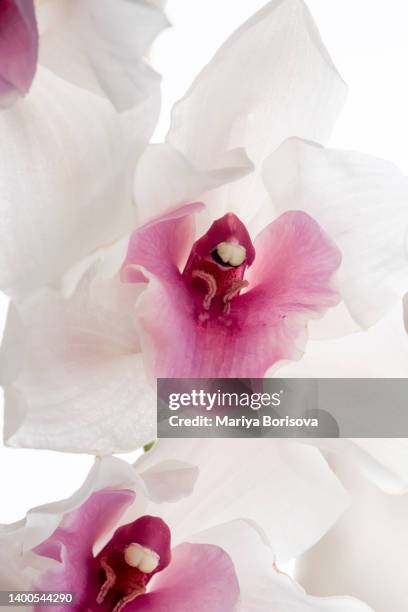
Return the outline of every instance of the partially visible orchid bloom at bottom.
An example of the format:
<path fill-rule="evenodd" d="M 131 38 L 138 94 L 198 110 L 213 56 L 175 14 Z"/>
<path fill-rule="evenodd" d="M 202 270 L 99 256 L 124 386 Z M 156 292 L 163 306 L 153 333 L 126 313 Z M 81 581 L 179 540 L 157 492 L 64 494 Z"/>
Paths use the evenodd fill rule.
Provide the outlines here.
<path fill-rule="evenodd" d="M 242 519 L 220 525 L 181 540 L 177 534 L 184 517 L 180 513 L 177 521 L 167 522 L 161 515 L 160 505 L 151 501 L 146 505 L 146 482 L 136 476 L 132 488 L 122 486 L 131 481 L 130 466 L 118 459 L 107 458 L 100 460 L 80 490 L 71 499 L 33 510 L 21 524 L 2 528 L 0 535 L 2 548 L 21 573 L 19 584 L 27 588 L 45 591 L 73 592 L 74 598 L 73 612 L 116 612 L 141 610 L 183 612 L 257 612 L 290 610 L 294 612 L 373 612 L 364 603 L 349 597 L 318 598 L 309 596 L 290 578 L 278 570 L 271 547 L 256 525 Z M 155 470 L 155 482 L 169 491 L 167 473 Z M 0 570 L 0 584 L 6 588 L 13 586 L 7 579 L 8 568 L 5 561 Z M 37 605 L 32 609 L 36 612 L 65 609 L 64 605 Z M 95 481 L 95 474 L 100 482 L 101 489 Z M 177 506 L 177 499 L 173 496 L 173 504 Z"/>
<path fill-rule="evenodd" d="M 51 537 L 34 550 L 37 554 L 54 559 L 59 565 L 45 573 L 34 586 L 41 591 L 72 591 L 75 599 L 74 610 L 90 612 L 98 610 L 109 612 L 120 612 L 124 610 L 183 610 L 187 601 L 191 610 L 232 610 L 238 598 L 239 592 L 238 582 L 231 559 L 221 548 L 197 544 L 182 544 L 171 550 L 171 528 L 158 516 L 144 515 L 118 528 L 103 548 L 94 556 L 93 549 L 99 536 L 107 533 L 119 515 L 132 505 L 135 499 L 135 493 L 129 490 L 105 489 L 95 493 L 78 509 L 64 518 L 64 522 Z M 45 610 L 46 606 L 37 606 L 36 610 Z"/>

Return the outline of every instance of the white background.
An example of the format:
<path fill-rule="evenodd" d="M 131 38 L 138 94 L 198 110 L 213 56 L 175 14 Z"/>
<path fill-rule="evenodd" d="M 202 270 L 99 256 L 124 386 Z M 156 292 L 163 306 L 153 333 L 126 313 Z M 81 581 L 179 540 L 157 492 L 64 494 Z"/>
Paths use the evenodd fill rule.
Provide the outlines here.
<path fill-rule="evenodd" d="M 347 105 L 337 125 L 331 142 L 332 146 L 361 150 L 394 161 L 408 174 L 408 39 L 407 31 L 408 15 L 408 0 L 308 0 L 308 4 L 313 13 L 325 42 L 337 66 L 350 89 Z M 168 124 L 171 105 L 184 93 L 194 77 L 225 39 L 239 24 L 265 4 L 265 0 L 169 0 L 167 12 L 174 28 L 165 32 L 156 44 L 152 54 L 153 65 L 163 74 L 163 114 L 154 138 L 158 140 L 164 136 Z M 30 507 L 68 496 L 79 486 L 92 462 L 91 457 L 38 451 L 0 448 L 0 487 L 1 491 L 0 522 L 10 522 L 21 518 Z M 0 296 L 0 331 L 3 326 L 6 308 L 6 299 Z"/>

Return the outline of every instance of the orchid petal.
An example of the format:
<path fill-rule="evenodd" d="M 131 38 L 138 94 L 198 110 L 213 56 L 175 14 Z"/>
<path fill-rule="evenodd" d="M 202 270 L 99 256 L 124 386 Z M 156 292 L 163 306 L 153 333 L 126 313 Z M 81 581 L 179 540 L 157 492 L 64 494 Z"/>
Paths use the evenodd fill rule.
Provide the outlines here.
<path fill-rule="evenodd" d="M 0 286 L 14 297 L 20 298 L 36 288 L 55 281 L 61 274 L 92 251 L 117 239 L 132 226 L 134 216 L 131 188 L 135 161 L 145 146 L 153 128 L 157 110 L 153 103 L 121 115 L 116 114 L 108 102 L 73 86 L 41 68 L 30 95 L 13 108 L 0 114 L 0 132 L 2 145 L 0 155 L 2 174 L 0 182 L 0 238 L 3 256 L 0 268 Z"/>
<path fill-rule="evenodd" d="M 193 494 L 175 504 L 161 503 L 160 514 L 172 528 L 175 541 L 183 541 L 191 534 L 210 527 L 215 521 L 222 522 L 245 516 L 261 525 L 266 531 L 273 544 L 279 561 L 285 562 L 298 554 L 320 538 L 340 516 L 349 503 L 348 495 L 328 467 L 326 462 L 317 450 L 298 443 L 261 439 L 186 439 L 168 440 L 160 439 L 152 449 L 137 461 L 136 467 L 142 474 L 154 463 L 175 458 L 197 466 L 200 473 Z"/>
<path fill-rule="evenodd" d="M 380 321 L 368 330 L 346 335 L 345 337 L 322 341 L 309 341 L 306 353 L 300 361 L 285 364 L 276 372 L 271 371 L 270 376 L 302 378 L 403 378 L 407 377 L 408 349 L 407 336 L 402 324 L 401 304 L 400 303 Z"/>
<path fill-rule="evenodd" d="M 0 583 L 3 589 L 30 590 L 39 576 L 50 569 L 55 569 L 56 562 L 34 554 L 32 550 L 50 538 L 61 523 L 65 515 L 69 514 L 73 515 L 95 492 L 108 487 L 118 489 L 130 488 L 139 490 L 142 482 L 134 468 L 127 463 L 119 459 L 111 457 L 96 460 L 83 485 L 68 499 L 47 504 L 33 509 L 28 512 L 26 518 L 13 524 L 0 526 L 0 557 L 6 559 L 7 572 L 3 566 L 0 571 Z M 139 512 L 143 511 L 147 501 L 142 493 L 135 502 Z M 54 551 L 60 549 L 56 544 Z"/>
<path fill-rule="evenodd" d="M 245 176 L 253 170 L 253 165 L 243 149 L 236 149 L 225 153 L 212 161 L 211 167 L 207 170 L 201 170 L 193 165 L 179 152 L 168 144 L 155 144 L 149 146 L 142 155 L 137 166 L 135 177 L 134 195 L 142 221 L 160 215 L 167 209 L 185 203 L 204 199 L 207 192 L 228 183 L 236 181 Z M 210 214 L 203 213 L 198 220 L 203 233 L 210 223 Z"/>
<path fill-rule="evenodd" d="M 74 513 L 80 507 L 96 492 L 103 489 L 130 489 L 138 492 L 129 520 L 133 520 L 145 513 L 149 499 L 152 503 L 171 502 L 180 500 L 191 492 L 197 477 L 197 468 L 191 464 L 173 461 L 170 454 L 166 457 L 158 453 L 156 462 L 154 458 L 156 454 L 153 450 L 149 455 L 150 465 L 141 474 L 137 466 L 133 466 L 117 457 L 107 456 L 96 459 L 83 484 L 70 498 L 34 508 L 28 512 L 25 519 L 10 525 L 0 525 L 0 550 L 7 548 L 7 542 L 12 542 L 16 560 L 23 560 L 30 551 L 49 539 L 61 523 L 65 515 Z M 181 475 L 181 483 L 176 481 L 176 474 Z M 10 553 L 9 558 L 11 562 L 15 556 Z"/>
<path fill-rule="evenodd" d="M 237 612 L 291 612 L 374 612 L 366 604 L 350 597 L 340 597 L 324 598 L 307 595 L 289 576 L 279 571 L 275 563 L 273 552 L 255 526 L 243 520 L 217 526 L 190 539 L 194 542 L 211 544 L 215 543 L 227 552 L 233 560 L 240 586 L 241 598 L 237 608 Z"/>
<path fill-rule="evenodd" d="M 100 458 L 96 458 L 81 487 L 70 497 L 66 499 L 39 506 L 30 510 L 19 526 L 24 526 L 21 549 L 23 555 L 35 548 L 52 536 L 63 520 L 65 515 L 73 515 L 81 507 L 98 491 L 108 489 L 112 490 L 126 489 L 137 490 L 138 494 L 135 505 L 138 511 L 144 511 L 146 500 L 141 478 L 132 465 L 116 457 L 107 456 Z"/>
<path fill-rule="evenodd" d="M 194 213 L 201 211 L 205 206 L 201 203 L 186 204 L 168 212 L 147 223 L 133 232 L 129 243 L 128 252 L 122 269 L 122 280 L 127 281 L 127 268 L 135 266 L 142 268 L 147 272 L 153 274 L 165 282 L 177 281 L 180 277 L 179 267 L 185 261 L 194 238 Z"/>
<path fill-rule="evenodd" d="M 135 495 L 132 491 L 124 490 L 113 490 L 105 489 L 92 494 L 87 501 L 76 510 L 65 516 L 64 520 L 51 537 L 34 550 L 38 555 L 52 558 L 62 564 L 57 568 L 45 573 L 34 587 L 38 590 L 60 592 L 72 592 L 75 596 L 75 610 L 82 610 L 90 594 L 95 588 L 97 582 L 94 575 L 95 571 L 93 563 L 93 547 L 98 540 L 112 529 L 126 509 L 133 503 Z M 42 612 L 49 607 L 40 605 L 35 607 L 36 612 Z M 66 605 L 54 606 L 54 610 L 64 610 Z"/>
<path fill-rule="evenodd" d="M 309 12 L 302 0 L 276 0 L 270 2 L 243 25 L 227 40 L 209 64 L 197 78 L 186 95 L 174 108 L 168 141 L 199 168 L 211 168 L 212 161 L 224 152 L 237 147 L 244 147 L 252 161 L 257 165 L 285 139 L 293 135 L 325 142 L 328 137 L 345 95 L 345 87 L 322 42 Z"/>
<path fill-rule="evenodd" d="M 10 106 L 18 96 L 24 95 L 28 92 L 35 74 L 37 62 L 38 48 L 38 33 L 34 8 L 33 0 L 3 0 L 0 4 L 0 28 L 1 32 L 0 41 L 0 108 Z"/>
<path fill-rule="evenodd" d="M 190 492 L 197 474 L 197 469 L 185 463 L 162 459 L 159 464 L 153 460 L 142 476 L 137 469 L 121 459 L 109 456 L 96 459 L 83 485 L 70 498 L 32 509 L 23 520 L 13 524 L 0 526 L 0 561 L 7 560 L 0 569 L 0 585 L 5 589 L 32 590 L 33 586 L 64 591 L 73 590 L 77 597 L 87 576 L 90 553 L 97 555 L 106 550 L 104 546 L 113 537 L 116 546 L 127 528 L 117 526 L 132 523 L 133 534 L 146 510 L 149 498 L 153 507 L 156 501 L 177 501 Z M 149 534 L 149 529 L 144 529 L 136 541 L 143 544 L 144 540 Z M 155 524 L 150 532 L 156 538 L 158 519 L 154 518 Z M 182 482 L 176 482 L 176 473 L 181 477 Z M 137 494 L 134 502 L 134 490 Z M 144 542 L 147 546 L 153 542 Z M 150 496 L 153 491 L 154 501 Z"/>
<path fill-rule="evenodd" d="M 363 478 L 357 471 L 353 462 L 354 458 L 348 459 L 347 455 L 331 459 L 332 466 L 352 495 L 353 501 L 349 509 L 328 534 L 298 562 L 297 571 L 298 579 L 309 591 L 325 595 L 331 595 L 336 592 L 345 592 L 365 600 L 377 612 L 403 612 L 408 606 L 408 592 L 406 586 L 406 576 L 408 541 L 407 517 L 408 511 L 408 495 L 392 496 L 383 492 Z"/>
<path fill-rule="evenodd" d="M 408 441 L 404 438 L 360 438 L 324 439 L 314 439 L 302 440 L 307 444 L 312 444 L 326 451 L 329 457 L 343 456 L 348 458 L 363 475 L 368 480 L 388 494 L 408 494 Z"/>
<path fill-rule="evenodd" d="M 142 0 L 61 0 L 56 2 L 49 0 L 40 4 L 38 8 L 39 19 L 42 30 L 40 53 L 40 63 L 61 77 L 83 88 L 100 95 L 106 95 L 119 111 L 127 110 L 153 96 L 159 96 L 160 78 L 151 68 L 144 57 L 158 34 L 169 24 L 162 11 L 149 2 Z"/>
<path fill-rule="evenodd" d="M 325 48 L 312 18 L 303 0 L 273 0 L 240 27 L 224 44 L 215 56 L 196 79 L 184 97 L 173 109 L 171 127 L 167 138 L 168 142 L 182 153 L 194 167 L 208 170 L 219 156 L 232 149 L 243 147 L 257 170 L 244 179 L 211 192 L 205 200 L 210 209 L 217 210 L 217 216 L 230 211 L 235 212 L 247 224 L 267 197 L 261 174 L 261 163 L 282 141 L 291 136 L 298 136 L 326 143 L 345 98 L 346 88 Z"/>
<path fill-rule="evenodd" d="M 22 303 L 12 307 L 2 355 L 2 382 L 5 387 L 5 439 L 9 445 L 82 452 L 107 453 L 133 450 L 154 438 L 156 433 L 154 389 L 146 378 L 139 350 L 138 336 L 133 324 L 133 307 L 140 286 L 123 284 L 116 280 L 97 283 L 90 272 L 81 282 L 75 294 L 69 299 L 64 299 L 55 291 L 46 289 L 38 291 Z"/>
<path fill-rule="evenodd" d="M 188 463 L 175 459 L 164 461 L 151 466 L 139 474 L 146 488 L 146 493 L 151 501 L 158 503 L 174 501 L 178 501 L 192 493 L 199 475 L 199 468 Z"/>
<path fill-rule="evenodd" d="M 172 561 L 168 568 L 156 576 L 151 583 L 151 591 L 135 600 L 128 608 L 130 612 L 142 611 L 148 609 L 154 612 L 189 612 L 193 610 L 197 612 L 235 612 L 240 589 L 231 558 L 219 547 L 215 545 L 192 544 L 184 543 L 176 547 L 172 552 Z"/>
<path fill-rule="evenodd" d="M 378 321 L 405 294 L 407 285 L 408 178 L 403 176 L 392 164 L 372 157 L 356 153 L 324 149 L 316 145 L 293 139 L 286 142 L 267 161 L 264 168 L 264 177 L 274 205 L 281 211 L 294 208 L 303 209 L 313 216 L 338 245 L 343 254 L 343 262 L 338 275 L 340 292 L 352 316 L 361 327 L 366 328 Z"/>

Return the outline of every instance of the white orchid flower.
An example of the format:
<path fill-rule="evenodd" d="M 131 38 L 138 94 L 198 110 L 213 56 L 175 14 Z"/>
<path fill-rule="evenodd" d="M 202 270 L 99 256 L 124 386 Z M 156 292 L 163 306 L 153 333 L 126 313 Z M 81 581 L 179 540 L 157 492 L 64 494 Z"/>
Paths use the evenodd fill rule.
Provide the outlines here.
<path fill-rule="evenodd" d="M 74 112 L 63 119 L 58 102 L 66 103 L 71 85 L 59 80 L 53 96 L 40 87 L 40 77 L 17 117 L 3 112 L 0 130 L 13 144 L 16 156 L 4 155 L 4 217 L 9 219 L 2 245 L 6 255 L 1 282 L 17 298 L 11 309 L 2 358 L 2 381 L 6 390 L 6 438 L 9 444 L 60 447 L 98 451 L 134 448 L 154 437 L 152 390 L 142 374 L 158 349 L 135 328 L 134 304 L 140 294 L 149 296 L 156 283 L 153 271 L 144 270 L 152 277 L 148 292 L 145 283 L 122 282 L 132 279 L 133 261 L 123 268 L 129 244 L 140 243 L 136 229 L 151 216 L 160 218 L 140 231 L 164 229 L 167 237 L 150 243 L 151 257 L 176 275 L 173 260 L 192 247 L 190 227 L 198 207 L 183 207 L 164 223 L 163 210 L 202 196 L 207 204 L 207 214 L 201 214 L 201 229 L 207 231 L 211 221 L 224 212 L 235 211 L 247 224 L 268 197 L 261 176 L 262 160 L 292 133 L 324 143 L 345 96 L 345 87 L 322 44 L 310 15 L 301 0 L 270 3 L 229 38 L 175 109 L 168 143 L 150 147 L 137 166 L 135 185 L 135 208 L 130 201 L 128 180 L 151 127 L 130 113 L 122 113 L 118 139 L 118 120 L 106 110 L 102 123 L 94 109 L 95 101 L 88 92 L 77 108 L 82 123 L 72 123 Z M 301 213 L 290 213 L 259 236 L 258 259 L 251 274 L 261 293 L 267 288 L 267 297 L 237 293 L 248 281 L 242 278 L 253 250 L 251 238 L 241 221 L 221 223 L 222 242 L 230 242 L 236 229 L 246 240 L 245 258 L 239 266 L 229 263 L 218 266 L 220 281 L 238 272 L 236 291 L 226 282 L 213 304 L 216 310 L 220 301 L 227 317 L 235 312 L 238 300 L 249 303 L 240 310 L 242 317 L 249 308 L 255 316 L 251 328 L 260 340 L 262 317 L 269 316 L 272 286 L 288 282 L 275 305 L 280 314 L 266 323 L 272 328 L 268 346 L 258 348 L 259 357 L 253 361 L 254 371 L 261 371 L 281 357 L 298 357 L 305 341 L 304 324 L 339 300 L 330 280 L 340 261 L 339 252 L 310 217 Z M 289 248 L 295 259 L 304 258 L 303 273 L 291 278 L 291 264 L 267 270 L 269 236 L 283 233 L 284 242 L 275 240 L 281 259 Z M 27 161 L 25 184 L 15 180 L 17 156 Z M 172 310 L 168 320 L 170 333 L 182 331 L 176 320 L 187 304 L 180 303 L 180 312 Z M 238 337 L 230 346 L 243 356 L 252 343 L 248 333 L 241 351 Z M 171 257 L 153 250 L 180 236 L 178 245 L 169 245 Z M 163 346 L 167 363 L 182 366 Z M 16 139 L 14 125 L 23 122 L 26 127 Z M 239 78 L 245 60 L 250 81 Z M 16 244 L 22 245 L 22 257 L 14 258 Z M 205 369 L 219 359 L 200 360 Z M 295 279 L 309 278 L 309 290 Z M 24 157 L 26 151 L 35 151 L 36 159 Z M 184 337 L 198 329 L 190 323 Z M 211 130 L 205 126 L 205 117 L 211 117 Z M 228 368 L 235 356 L 222 360 Z M 50 163 L 57 152 L 64 157 Z M 27 384 L 30 388 L 30 401 L 27 405 Z M 25 120 L 26 112 L 32 115 L 30 123 Z M 179 277 L 174 288 L 182 289 Z M 186 302 L 195 290 L 191 285 Z M 160 310 L 164 305 L 153 297 Z M 198 291 L 205 291 L 205 279 Z"/>
<path fill-rule="evenodd" d="M 158 612 L 167 609 L 175 610 L 254 612 L 268 610 L 302 612 L 322 611 L 329 612 L 370 612 L 370 607 L 350 597 L 317 598 L 309 596 L 287 576 L 277 569 L 273 552 L 263 534 L 253 524 L 242 519 L 218 525 L 194 535 L 183 537 L 185 516 L 178 508 L 178 503 L 191 489 L 197 474 L 190 465 L 175 462 L 159 463 L 147 470 L 113 458 L 98 459 L 81 489 L 68 500 L 33 509 L 21 523 L 2 527 L 0 534 L 2 557 L 0 561 L 0 585 L 9 590 L 15 587 L 45 591 L 71 592 L 75 596 L 73 610 L 142 610 L 147 608 Z M 46 608 L 41 602 L 31 608 L 37 612 Z M 194 503 L 198 509 L 202 500 L 199 496 Z"/>
<path fill-rule="evenodd" d="M 2 378 L 6 400 L 5 438 L 8 444 L 93 452 L 108 452 L 134 449 L 155 437 L 154 396 L 149 380 L 159 376 L 262 376 L 286 361 L 299 359 L 305 351 L 308 323 L 344 298 L 341 309 L 328 318 L 333 329 L 372 325 L 399 299 L 404 284 L 407 181 L 391 166 L 364 156 L 331 151 L 292 136 L 325 143 L 344 97 L 345 87 L 323 45 L 303 1 L 271 2 L 231 36 L 174 109 L 172 123 L 166 144 L 148 146 L 136 166 L 133 206 L 127 181 L 146 140 L 144 128 L 131 156 L 119 141 L 106 139 L 107 121 L 93 126 L 89 108 L 80 107 L 84 128 L 77 135 L 86 155 L 78 157 L 79 144 L 71 141 L 63 164 L 58 159 L 50 175 L 47 163 L 56 147 L 54 129 L 36 141 L 36 123 L 29 124 L 38 147 L 39 171 L 33 174 L 31 158 L 27 166 L 30 202 L 20 196 L 27 186 L 12 180 L 16 170 L 7 153 L 6 214 L 11 214 L 10 229 L 4 239 L 6 285 L 30 293 L 11 306 L 2 355 Z M 72 133 L 56 109 L 56 90 L 46 121 L 60 131 L 58 143 Z M 43 109 L 46 101 L 34 90 L 26 102 Z M 4 128 L 15 144 L 14 124 L 3 114 Z M 128 124 L 122 128 L 121 137 L 138 138 Z M 91 160 L 98 163 L 100 172 L 84 172 Z M 18 151 L 29 150 L 31 141 L 23 136 Z M 24 257 L 14 257 L 16 243 L 24 249 Z M 332 349 L 325 343 L 325 356 Z M 245 65 L 246 79 L 240 78 Z"/>
<path fill-rule="evenodd" d="M 144 57 L 157 33 L 168 24 L 160 8 L 145 0 L 43 0 L 33 7 L 31 0 L 25 2 L 3 1 L 0 16 L 1 46 L 0 61 L 0 96 L 3 65 L 17 71 L 21 63 L 26 73 L 30 65 L 24 56 L 25 38 L 15 35 L 21 21 L 29 35 L 37 21 L 40 29 L 38 70 L 29 95 L 13 107 L 0 114 L 1 153 L 0 204 L 2 259 L 0 266 L 0 286 L 15 299 L 21 299 L 37 287 L 56 283 L 65 270 L 103 244 L 119 238 L 133 218 L 131 187 L 135 163 L 148 142 L 155 126 L 160 108 L 159 77 L 149 66 Z M 4 54 L 3 45 L 11 44 Z"/>

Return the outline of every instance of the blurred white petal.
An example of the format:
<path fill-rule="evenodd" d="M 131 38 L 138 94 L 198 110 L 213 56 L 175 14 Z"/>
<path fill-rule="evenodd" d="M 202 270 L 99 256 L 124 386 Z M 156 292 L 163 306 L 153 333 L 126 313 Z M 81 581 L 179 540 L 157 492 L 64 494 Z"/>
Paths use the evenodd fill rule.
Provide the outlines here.
<path fill-rule="evenodd" d="M 373 612 L 369 607 L 361 601 L 347 597 L 320 598 L 308 595 L 288 576 L 280 572 L 274 565 L 274 556 L 272 551 L 267 545 L 259 532 L 248 521 L 240 520 L 218 526 L 188 539 L 192 542 L 217 545 L 224 549 L 233 560 L 240 586 L 241 596 L 237 611 L 242 612 L 353 612 Z"/>
<path fill-rule="evenodd" d="M 352 462 L 355 468 L 368 480 L 388 494 L 397 495 L 408 493 L 408 439 L 404 438 L 354 438 L 328 439 L 321 438 L 317 439 L 303 439 L 302 443 L 317 446 L 330 458 L 340 455 Z"/>
<path fill-rule="evenodd" d="M 191 464 L 175 459 L 169 459 L 152 465 L 140 473 L 140 475 L 144 483 L 149 499 L 157 503 L 161 503 L 165 501 L 176 501 L 192 493 L 199 473 L 199 469 Z"/>
<path fill-rule="evenodd" d="M 353 502 L 349 509 L 335 526 L 316 546 L 306 553 L 298 564 L 297 573 L 299 580 L 308 591 L 322 595 L 331 595 L 335 593 L 346 593 L 362 599 L 372 606 L 375 612 L 405 612 L 408 607 L 407 575 L 408 549 L 408 495 L 400 496 L 387 495 L 360 477 L 352 462 L 353 458 L 349 461 L 345 455 L 331 461 L 333 467 L 352 494 Z"/>
<path fill-rule="evenodd" d="M 38 7 L 38 16 L 41 30 L 40 63 L 65 79 L 96 94 L 106 95 L 119 111 L 126 110 L 152 96 L 159 96 L 160 78 L 149 65 L 145 58 L 152 43 L 161 30 L 169 25 L 164 13 L 152 3 L 142 0 L 43 0 Z"/>
<path fill-rule="evenodd" d="M 362 331 L 340 338 L 322 341 L 312 341 L 308 342 L 304 356 L 297 362 L 283 364 L 271 374 L 275 377 L 316 378 L 400 378 L 406 378 L 408 371 L 408 339 L 402 323 L 402 315 L 400 302 L 389 314 L 367 331 Z"/>
<path fill-rule="evenodd" d="M 296 139 L 291 139 L 284 143 L 264 164 L 264 178 L 273 203 L 280 212 L 290 209 L 302 209 L 312 215 L 334 240 L 342 252 L 343 262 L 338 275 L 339 286 L 343 298 L 353 317 L 361 327 L 366 328 L 378 321 L 406 293 L 408 265 L 407 244 L 408 220 L 408 179 L 392 164 L 379 159 L 358 153 L 327 149 Z"/>
<path fill-rule="evenodd" d="M 0 287 L 21 298 L 35 288 L 52 282 L 68 268 L 95 249 L 118 238 L 133 218 L 132 199 L 132 181 L 135 162 L 147 143 L 157 117 L 158 107 L 151 103 L 119 116 L 107 101 L 77 88 L 43 69 L 38 72 L 31 94 L 25 100 L 0 115 L 0 136 L 2 144 L 0 154 L 1 175 L 0 184 L 0 238 L 3 256 L 0 268 Z"/>

